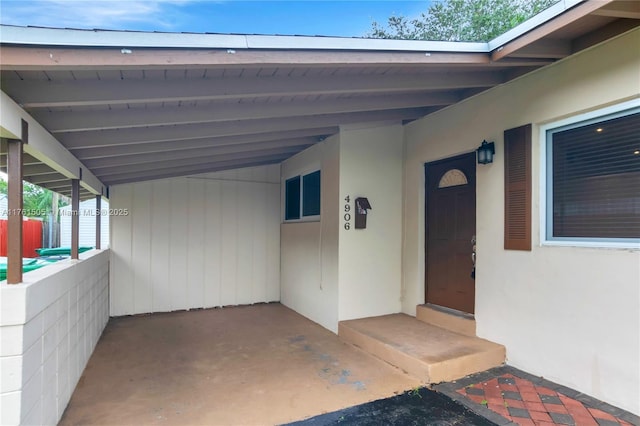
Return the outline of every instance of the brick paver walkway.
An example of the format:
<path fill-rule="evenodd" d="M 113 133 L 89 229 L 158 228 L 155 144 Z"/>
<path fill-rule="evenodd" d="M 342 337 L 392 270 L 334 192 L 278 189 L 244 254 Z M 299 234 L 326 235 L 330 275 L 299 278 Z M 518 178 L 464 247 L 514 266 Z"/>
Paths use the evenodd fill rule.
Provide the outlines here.
<path fill-rule="evenodd" d="M 510 367 L 500 367 L 477 375 L 470 376 L 461 380 L 436 386 L 436 390 L 443 392 L 498 424 L 516 424 L 524 426 L 541 426 L 560 425 L 593 426 L 640 425 L 640 418 L 630 413 L 602 402 L 570 389 L 531 375 Z M 489 410 L 492 415 L 487 416 Z"/>

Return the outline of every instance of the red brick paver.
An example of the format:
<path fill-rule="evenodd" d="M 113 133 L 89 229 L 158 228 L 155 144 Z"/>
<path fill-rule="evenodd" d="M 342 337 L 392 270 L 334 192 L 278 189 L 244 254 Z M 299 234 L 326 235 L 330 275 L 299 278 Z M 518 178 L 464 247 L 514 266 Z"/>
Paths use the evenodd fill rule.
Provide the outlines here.
<path fill-rule="evenodd" d="M 581 402 L 543 386 L 537 386 L 530 381 L 509 374 L 505 374 L 497 378 L 473 384 L 457 390 L 458 393 L 504 417 L 520 425 L 538 426 L 565 425 L 572 422 L 578 426 L 598 426 L 599 422 L 609 424 L 629 425 L 629 423 L 601 410 L 587 407 Z"/>

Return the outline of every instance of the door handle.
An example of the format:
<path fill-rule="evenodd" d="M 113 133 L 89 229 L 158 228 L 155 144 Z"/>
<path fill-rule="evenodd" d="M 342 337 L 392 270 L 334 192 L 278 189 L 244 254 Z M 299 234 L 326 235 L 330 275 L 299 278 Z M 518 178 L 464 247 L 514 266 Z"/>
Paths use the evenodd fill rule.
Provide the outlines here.
<path fill-rule="evenodd" d="M 474 267 L 475 267 L 476 259 L 476 237 L 474 234 L 471 239 L 472 249 L 472 253 L 471 255 Z"/>
<path fill-rule="evenodd" d="M 472 249 L 472 253 L 471 255 L 473 267 L 472 266 L 471 277 L 473 279 L 475 279 L 475 275 L 476 255 L 476 237 L 474 234 L 471 239 Z"/>

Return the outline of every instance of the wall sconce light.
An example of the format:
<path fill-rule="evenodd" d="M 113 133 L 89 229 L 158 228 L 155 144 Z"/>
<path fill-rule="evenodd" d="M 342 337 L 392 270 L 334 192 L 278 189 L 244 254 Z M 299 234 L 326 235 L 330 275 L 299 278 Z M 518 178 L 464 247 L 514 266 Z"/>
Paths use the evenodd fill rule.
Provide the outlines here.
<path fill-rule="evenodd" d="M 495 153 L 495 146 L 494 142 L 487 142 L 485 139 L 477 150 L 477 160 L 478 164 L 489 164 L 493 162 L 493 158 Z"/>

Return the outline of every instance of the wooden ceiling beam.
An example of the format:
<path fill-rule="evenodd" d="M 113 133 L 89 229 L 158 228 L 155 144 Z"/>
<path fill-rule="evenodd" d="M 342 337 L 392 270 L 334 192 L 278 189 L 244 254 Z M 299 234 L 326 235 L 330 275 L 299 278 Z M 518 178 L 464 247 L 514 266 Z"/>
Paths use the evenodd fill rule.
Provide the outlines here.
<path fill-rule="evenodd" d="M 89 110 L 78 108 L 70 111 L 54 110 L 35 110 L 32 115 L 52 133 L 130 128 L 218 122 L 242 120 L 261 119 L 368 111 L 450 105 L 460 100 L 456 93 L 450 92 L 363 97 L 358 97 L 343 99 L 332 99 L 309 102 L 305 101 L 262 103 L 211 104 L 207 105 L 166 107 L 151 107 L 140 109 L 93 109 Z"/>
<path fill-rule="evenodd" d="M 555 59 L 560 59 L 568 56 L 572 54 L 572 44 L 570 40 L 545 38 L 532 43 L 514 52 L 510 57 L 522 58 Z"/>
<path fill-rule="evenodd" d="M 107 130 L 91 132 L 58 133 L 57 137 L 66 148 L 72 150 L 80 148 L 99 147 L 134 144 L 219 137 L 290 131 L 326 127 L 332 127 L 345 124 L 412 119 L 423 117 L 429 113 L 429 108 L 410 108 L 397 110 L 342 114 L 330 114 L 314 116 L 236 121 L 175 126 L 153 127 L 148 129 L 142 128 L 119 130 Z"/>
<path fill-rule="evenodd" d="M 599 9 L 593 12 L 593 15 L 618 18 L 631 19 L 640 19 L 640 2 L 637 0 L 618 0 Z"/>
<path fill-rule="evenodd" d="M 254 158 L 249 158 L 237 160 L 225 161 L 210 163 L 196 167 L 189 166 L 173 167 L 152 171 L 148 171 L 116 174 L 106 178 L 105 183 L 110 186 L 119 184 L 161 179 L 173 177 L 180 177 L 233 169 L 280 163 L 293 154 L 280 154 L 282 155 L 264 156 L 258 156 Z"/>
<path fill-rule="evenodd" d="M 282 140 L 265 142 L 223 146 L 214 146 L 206 148 L 190 149 L 183 149 L 179 151 L 172 151 L 129 155 L 122 157 L 106 157 L 89 160 L 85 160 L 84 164 L 88 167 L 95 173 L 100 173 L 101 168 L 116 166 L 124 166 L 137 164 L 154 163 L 162 161 L 189 159 L 208 157 L 215 155 L 225 155 L 254 152 L 263 150 L 293 148 L 301 150 L 318 142 L 316 138 L 298 138 L 300 139 Z"/>
<path fill-rule="evenodd" d="M 36 164 L 28 165 L 23 167 L 23 172 L 24 176 L 30 176 L 28 177 L 39 175 L 46 175 L 57 171 L 48 165 L 43 163 L 38 163 L 40 164 Z"/>
<path fill-rule="evenodd" d="M 289 155 L 303 150 L 305 148 L 299 147 L 286 147 L 282 148 L 277 148 L 246 152 L 218 155 L 211 155 L 194 158 L 186 158 L 175 160 L 166 160 L 140 164 L 119 165 L 95 169 L 95 173 L 101 177 L 138 172 L 151 172 L 178 167 L 192 167 L 196 168 L 218 162 L 240 160 L 250 158 Z"/>
<path fill-rule="evenodd" d="M 68 182 L 69 178 L 59 173 L 55 172 L 55 173 L 44 174 L 30 177 L 29 182 L 36 185 L 42 186 L 43 184 L 63 181 Z"/>
<path fill-rule="evenodd" d="M 225 99 L 242 99 L 272 96 L 286 96 L 348 94 L 364 93 L 374 95 L 381 95 L 392 92 L 417 92 L 478 87 L 490 87 L 503 82 L 500 72 L 444 72 L 424 74 L 396 75 L 369 75 L 290 77 L 229 77 L 187 80 L 182 79 L 168 80 L 98 80 L 58 81 L 2 80 L 2 89 L 25 108 L 38 108 L 76 106 L 129 104 Z"/>
<path fill-rule="evenodd" d="M 297 140 L 310 137 L 324 137 L 339 132 L 339 127 L 331 127 L 313 128 L 279 132 L 271 132 L 223 137 L 209 137 L 201 139 L 175 140 L 151 143 L 94 147 L 72 149 L 71 152 L 82 161 L 93 159 L 109 157 L 115 157 L 163 152 L 168 152 L 215 147 L 231 146 L 240 144 L 257 143 L 276 141 L 286 143 L 290 140 Z"/>
<path fill-rule="evenodd" d="M 640 26 L 640 21 L 632 19 L 618 19 L 613 22 L 596 30 L 579 37 L 572 42 L 572 47 L 574 52 L 577 52 L 609 39 L 625 32 L 631 30 Z"/>

